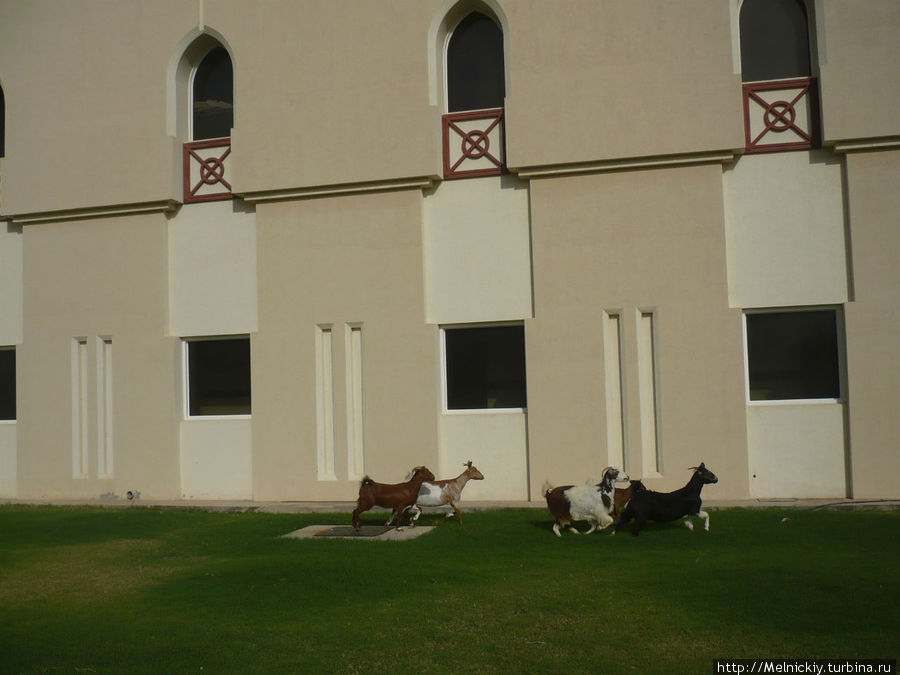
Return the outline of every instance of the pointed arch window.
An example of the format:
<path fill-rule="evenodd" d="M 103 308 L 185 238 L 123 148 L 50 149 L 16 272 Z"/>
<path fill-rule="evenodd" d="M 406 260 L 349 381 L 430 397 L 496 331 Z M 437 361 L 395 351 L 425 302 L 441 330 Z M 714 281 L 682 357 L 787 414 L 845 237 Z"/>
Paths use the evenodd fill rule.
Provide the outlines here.
<path fill-rule="evenodd" d="M 472 12 L 461 21 L 451 35 L 447 47 L 447 73 L 448 113 L 503 107 L 505 92 L 503 38 L 501 29 L 492 19 L 479 12 Z"/>
<path fill-rule="evenodd" d="M 446 113 L 443 118 L 444 177 L 449 179 L 493 175 L 499 175 L 505 171 L 505 144 L 503 122 L 503 106 L 506 92 L 503 31 L 495 19 L 480 11 L 472 11 L 460 20 L 450 33 L 446 43 L 445 60 L 446 92 Z"/>
<path fill-rule="evenodd" d="M 196 141 L 215 138 L 230 137 L 233 121 L 233 69 L 230 57 L 225 49 L 220 46 L 214 48 L 205 55 L 194 72 L 192 84 L 192 140 Z"/>
<path fill-rule="evenodd" d="M 231 131 L 234 124 L 234 94 L 232 61 L 228 51 L 210 36 L 202 35 L 187 49 L 183 58 L 185 71 L 190 70 L 187 92 L 189 102 L 187 136 L 189 140 L 184 145 L 183 157 L 184 185 L 184 203 L 232 199 L 228 158 L 231 152 Z"/>
<path fill-rule="evenodd" d="M 812 76 L 809 18 L 804 0 L 744 0 L 739 15 L 741 64 L 744 99 L 746 153 L 809 149 L 819 145 L 818 99 L 815 80 Z"/>

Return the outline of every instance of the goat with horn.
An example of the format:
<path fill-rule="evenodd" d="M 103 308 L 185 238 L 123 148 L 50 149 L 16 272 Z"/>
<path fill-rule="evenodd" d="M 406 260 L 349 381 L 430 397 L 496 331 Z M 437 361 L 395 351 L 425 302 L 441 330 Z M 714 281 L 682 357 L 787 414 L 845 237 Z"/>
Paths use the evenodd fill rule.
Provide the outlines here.
<path fill-rule="evenodd" d="M 422 507 L 437 507 L 448 505 L 453 509 L 446 514 L 446 518 L 451 518 L 455 513 L 462 525 L 462 517 L 459 503 L 463 489 L 469 480 L 481 480 L 485 477 L 473 464 L 471 460 L 464 464 L 465 470 L 457 477 L 453 479 L 433 480 L 423 482 L 419 490 L 418 496 L 414 504 L 407 509 L 410 515 L 410 525 L 414 526 L 422 511 Z M 386 524 L 390 525 L 397 512 L 396 508 L 392 513 Z"/>

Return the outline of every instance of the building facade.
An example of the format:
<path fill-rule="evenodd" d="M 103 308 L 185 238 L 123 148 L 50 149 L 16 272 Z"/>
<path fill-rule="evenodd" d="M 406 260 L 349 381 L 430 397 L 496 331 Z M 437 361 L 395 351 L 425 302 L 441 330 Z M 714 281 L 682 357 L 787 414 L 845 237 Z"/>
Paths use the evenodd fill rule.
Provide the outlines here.
<path fill-rule="evenodd" d="M 131 492 L 156 499 L 353 500 L 362 475 L 393 483 L 422 463 L 441 477 L 456 476 L 471 459 L 487 478 L 467 488 L 468 499 L 541 500 L 544 481 L 579 483 L 615 464 L 659 491 L 680 486 L 702 460 L 721 478 L 710 498 L 897 497 L 900 468 L 900 115 L 900 4 L 893 0 L 741 0 L 545 2 L 537 0 L 134 0 L 2 0 L 0 12 L 0 404 L 0 498 L 92 498 Z"/>

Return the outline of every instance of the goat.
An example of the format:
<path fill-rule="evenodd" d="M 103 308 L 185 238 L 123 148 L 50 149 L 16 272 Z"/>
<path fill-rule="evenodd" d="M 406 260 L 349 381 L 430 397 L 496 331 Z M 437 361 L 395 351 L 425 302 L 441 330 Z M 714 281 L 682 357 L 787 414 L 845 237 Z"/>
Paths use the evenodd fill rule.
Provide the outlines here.
<path fill-rule="evenodd" d="M 359 494 L 356 507 L 352 513 L 352 526 L 357 532 L 360 528 L 359 514 L 370 509 L 374 506 L 396 509 L 402 514 L 403 510 L 414 504 L 418 495 L 420 487 L 424 481 L 432 481 L 436 478 L 431 471 L 424 466 L 414 467 L 410 478 L 406 483 L 396 484 L 384 484 L 373 481 L 369 476 L 365 476 L 360 483 Z M 398 530 L 402 529 L 400 525 L 400 519 L 398 516 Z"/>
<path fill-rule="evenodd" d="M 613 523 L 613 518 L 609 515 L 613 505 L 614 482 L 628 480 L 628 476 L 614 467 L 607 467 L 604 471 L 602 481 L 595 485 L 575 486 L 567 485 L 545 490 L 545 497 L 549 510 L 556 520 L 553 526 L 553 531 L 557 536 L 561 536 L 561 528 L 569 527 L 575 534 L 581 534 L 573 525 L 573 521 L 583 520 L 590 523 L 590 527 L 584 534 L 590 534 L 599 528 L 604 529 Z"/>
<path fill-rule="evenodd" d="M 614 501 L 612 515 L 615 518 L 621 516 L 624 509 L 631 498 L 633 493 L 646 490 L 646 488 L 640 480 L 631 480 L 630 485 L 626 488 L 615 488 L 614 492 L 613 501 Z"/>
<path fill-rule="evenodd" d="M 661 493 L 647 490 L 635 492 L 625 509 L 613 534 L 626 527 L 633 518 L 632 534 L 637 536 L 648 520 L 659 522 L 668 522 L 682 518 L 688 529 L 693 530 L 692 516 L 704 517 L 704 529 L 709 531 L 709 514 L 701 509 L 700 493 L 703 485 L 718 482 L 718 478 L 701 463 L 699 467 L 692 467 L 693 473 L 689 481 L 684 487 L 669 493 Z"/>
<path fill-rule="evenodd" d="M 462 491 L 468 480 L 482 480 L 485 476 L 468 460 L 464 472 L 454 479 L 447 479 L 422 482 L 415 504 L 407 509 L 411 517 L 409 525 L 414 526 L 422 512 L 421 507 L 438 507 L 448 504 L 453 508 L 445 516 L 449 518 L 456 514 L 461 525 L 462 521 L 461 511 L 458 506 Z M 397 512 L 395 508 L 386 524 L 390 525 Z"/>

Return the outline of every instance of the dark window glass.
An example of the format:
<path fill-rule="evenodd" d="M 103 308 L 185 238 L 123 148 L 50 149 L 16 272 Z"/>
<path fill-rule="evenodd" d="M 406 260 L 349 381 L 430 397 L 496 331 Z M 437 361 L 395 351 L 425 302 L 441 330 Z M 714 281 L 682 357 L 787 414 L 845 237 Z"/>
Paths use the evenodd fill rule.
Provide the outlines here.
<path fill-rule="evenodd" d="M 193 140 L 200 140 L 230 136 L 233 123 L 233 72 L 231 60 L 226 50 L 220 46 L 210 51 L 201 61 L 194 75 L 193 84 Z"/>
<path fill-rule="evenodd" d="M 453 112 L 503 107 L 505 90 L 503 38 L 501 29 L 489 17 L 476 12 L 466 16 L 453 32 L 447 50 L 448 112 Z"/>
<path fill-rule="evenodd" d="M 816 310 L 750 314 L 746 315 L 750 400 L 770 400 L 840 398 L 837 316 L 834 310 Z"/>
<path fill-rule="evenodd" d="M 526 408 L 526 372 L 524 326 L 512 326 L 449 329 L 445 331 L 446 370 L 447 376 L 447 409 Z"/>
<path fill-rule="evenodd" d="M 5 100 L 2 88 L 0 88 L 0 157 L 5 157 Z"/>
<path fill-rule="evenodd" d="M 16 353 L 14 349 L 0 349 L 0 420 L 16 420 Z"/>
<path fill-rule="evenodd" d="M 742 78 L 746 82 L 781 79 L 795 77 L 808 77 L 811 73 L 807 15 L 803 3 L 797 0 L 745 0 L 740 15 Z"/>
<path fill-rule="evenodd" d="M 188 343 L 189 410 L 190 416 L 215 415 L 251 414 L 250 338 L 229 338 L 212 340 L 196 340 Z"/>

